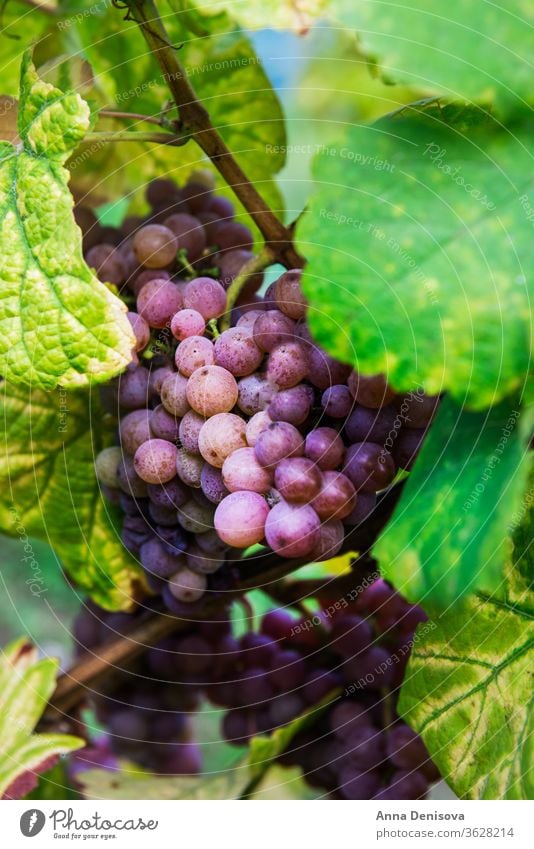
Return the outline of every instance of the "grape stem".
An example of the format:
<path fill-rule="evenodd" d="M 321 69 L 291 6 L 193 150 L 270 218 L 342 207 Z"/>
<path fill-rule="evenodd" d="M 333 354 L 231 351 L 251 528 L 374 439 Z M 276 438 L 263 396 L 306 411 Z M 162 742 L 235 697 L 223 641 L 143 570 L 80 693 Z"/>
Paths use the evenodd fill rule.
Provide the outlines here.
<path fill-rule="evenodd" d="M 240 560 L 236 564 L 231 585 L 223 591 L 210 593 L 199 608 L 192 608 L 187 619 L 182 619 L 165 612 L 163 608 L 152 611 L 128 633 L 87 653 L 58 678 L 57 685 L 41 721 L 42 727 L 59 726 L 63 728 L 72 720 L 69 712 L 86 699 L 105 678 L 116 674 L 117 670 L 170 634 L 189 629 L 194 622 L 215 617 L 233 600 L 254 589 L 261 589 L 265 592 L 282 593 L 281 580 L 307 563 L 309 558 L 287 560 L 271 551 L 263 551 Z M 403 482 L 390 488 L 379 500 L 373 513 L 345 537 L 340 554 L 355 551 L 361 553 L 354 565 L 357 569 L 360 563 L 368 571 L 370 562 L 369 552 L 377 536 L 389 520 L 403 488 Z M 339 577 L 339 588 L 353 586 L 356 579 L 354 572 Z M 307 582 L 292 581 L 287 585 L 293 588 L 301 583 L 306 592 L 296 596 L 311 595 L 315 588 Z M 337 580 L 325 578 L 321 585 L 331 592 Z"/>
<path fill-rule="evenodd" d="M 277 259 L 288 268 L 303 267 L 304 260 L 296 251 L 293 244 L 293 228 L 285 226 L 277 217 L 247 177 L 211 120 L 208 112 L 198 98 L 183 67 L 177 58 L 176 49 L 171 43 L 156 6 L 154 0 L 125 0 L 120 5 L 116 0 L 115 5 L 128 8 L 127 19 L 135 21 L 139 26 L 147 44 L 160 66 L 178 111 L 180 129 L 194 139 L 222 176 L 253 219 L 267 244 Z"/>
<path fill-rule="evenodd" d="M 124 130 L 116 131 L 98 131 L 87 133 L 84 138 L 85 143 L 90 143 L 132 142 L 151 142 L 164 145 L 175 146 L 182 146 L 190 139 L 187 135 L 179 133 L 177 134 Z"/>

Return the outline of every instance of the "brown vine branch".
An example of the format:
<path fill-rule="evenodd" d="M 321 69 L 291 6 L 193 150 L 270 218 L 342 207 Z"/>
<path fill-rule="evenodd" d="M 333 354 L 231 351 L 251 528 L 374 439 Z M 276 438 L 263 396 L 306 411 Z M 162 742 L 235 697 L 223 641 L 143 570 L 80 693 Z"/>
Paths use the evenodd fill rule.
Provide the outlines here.
<path fill-rule="evenodd" d="M 130 19 L 135 21 L 139 26 L 148 46 L 158 62 L 178 110 L 180 128 L 194 139 L 232 189 L 247 211 L 252 216 L 266 243 L 273 251 L 277 259 L 288 268 L 302 267 L 304 262 L 293 246 L 291 227 L 285 227 L 247 177 L 217 130 L 212 123 L 208 112 L 199 100 L 178 58 L 158 13 L 154 0 L 125 0 L 124 6 L 128 7 Z"/>
<path fill-rule="evenodd" d="M 277 594 L 283 591 L 280 584 L 282 579 L 307 563 L 309 559 L 285 560 L 270 550 L 241 559 L 236 565 L 231 588 L 208 595 L 200 608 L 193 608 L 188 620 L 175 617 L 162 610 L 152 613 L 138 624 L 127 634 L 92 650 L 91 654 L 83 657 L 58 678 L 56 689 L 50 700 L 42 720 L 44 726 L 55 725 L 69 719 L 68 712 L 80 704 L 103 679 L 113 674 L 117 667 L 130 661 L 168 635 L 191 627 L 192 622 L 214 617 L 232 600 L 254 589 L 272 590 Z M 346 536 L 340 554 L 352 551 L 360 553 L 356 563 L 361 564 L 369 571 L 369 551 L 376 538 L 389 519 L 402 490 L 402 484 L 398 484 L 385 493 L 368 519 Z M 321 584 L 331 592 L 333 586 L 341 591 L 345 581 L 348 588 L 356 578 L 352 575 L 342 576 L 336 586 L 337 579 L 325 579 Z M 308 585 L 309 595 L 314 589 Z M 290 588 L 297 582 L 288 582 Z M 305 588 L 307 582 L 299 582 Z"/>

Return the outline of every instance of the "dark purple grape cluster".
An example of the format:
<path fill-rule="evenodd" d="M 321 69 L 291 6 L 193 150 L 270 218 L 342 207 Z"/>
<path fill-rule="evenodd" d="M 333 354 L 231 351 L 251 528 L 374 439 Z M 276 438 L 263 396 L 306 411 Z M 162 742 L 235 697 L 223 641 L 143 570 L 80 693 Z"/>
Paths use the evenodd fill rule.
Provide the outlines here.
<path fill-rule="evenodd" d="M 421 609 L 407 603 L 379 578 L 351 596 L 350 602 L 333 604 L 324 598 L 321 612 L 307 621 L 282 608 L 264 614 L 259 631 L 234 636 L 228 610 L 211 622 L 199 622 L 187 632 L 168 636 L 127 670 L 118 670 L 109 689 L 94 699 L 98 719 L 106 726 L 112 754 L 126 756 L 149 768 L 162 773 L 191 774 L 201 771 L 201 747 L 191 740 L 191 717 L 205 698 L 222 711 L 221 736 L 234 745 L 246 745 L 254 735 L 268 734 L 292 721 L 331 695 L 334 699 L 329 709 L 318 712 L 318 718 L 298 733 L 280 759 L 282 764 L 301 767 L 307 781 L 333 799 L 417 799 L 425 796 L 429 783 L 439 777 L 420 738 L 395 714 L 395 703 L 417 625 L 426 619 Z M 75 633 L 79 646 L 93 646 L 128 627 L 145 614 L 106 614 L 90 605 L 79 619 Z"/>
<path fill-rule="evenodd" d="M 338 553 L 346 533 L 371 513 L 378 492 L 390 486 L 400 468 L 409 470 L 438 401 L 421 393 L 399 397 L 380 374 L 367 378 L 329 356 L 313 341 L 306 321 L 307 304 L 301 289 L 300 270 L 287 270 L 259 296 L 264 275 L 256 274 L 246 285 L 230 315 L 230 326 L 221 332 L 217 322 L 227 313 L 227 288 L 251 256 L 252 234 L 235 216 L 231 202 L 215 195 L 204 174 L 179 188 L 170 180 L 157 180 L 148 187 L 147 198 L 153 209 L 146 219 L 127 219 L 119 231 L 85 222 L 86 259 L 102 280 L 118 285 L 131 310 L 129 314 L 137 342 L 132 363 L 123 375 L 103 390 L 105 407 L 120 418 L 117 443 L 96 457 L 96 472 L 108 498 L 124 512 L 122 542 L 139 559 L 154 591 L 161 593 L 172 611 L 177 603 L 196 602 L 213 584 L 212 575 L 224 566 L 231 551 L 263 543 L 285 558 L 324 560 Z"/>

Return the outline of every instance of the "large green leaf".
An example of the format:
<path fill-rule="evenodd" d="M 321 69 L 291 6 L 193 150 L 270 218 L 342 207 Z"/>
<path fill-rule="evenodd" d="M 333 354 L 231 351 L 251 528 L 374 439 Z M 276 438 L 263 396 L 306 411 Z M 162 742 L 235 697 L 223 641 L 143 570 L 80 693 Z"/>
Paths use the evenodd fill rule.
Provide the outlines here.
<path fill-rule="evenodd" d="M 284 165 L 285 128 L 281 106 L 250 40 L 225 14 L 201 15 L 191 3 L 181 4 L 174 0 L 157 4 L 172 43 L 180 46 L 177 56 L 198 96 L 209 113 L 211 120 L 250 179 L 275 209 L 282 210 L 281 196 L 272 178 Z M 96 83 L 108 108 L 157 115 L 171 96 L 167 83 L 156 61 L 149 51 L 137 24 L 115 8 L 104 5 L 74 27 L 83 52 L 93 67 Z M 131 192 L 134 204 L 138 203 L 138 192 L 150 179 L 167 175 L 183 183 L 192 171 L 206 165 L 206 159 L 193 139 L 182 147 L 167 147 L 135 142 L 115 145 L 87 144 L 71 161 L 70 165 L 78 190 L 115 193 Z M 82 8 L 81 0 L 62 0 L 64 15 L 74 14 Z M 135 129 L 146 129 L 146 125 L 136 124 Z"/>
<path fill-rule="evenodd" d="M 47 39 L 53 38 L 51 27 L 53 23 L 56 4 L 55 0 L 29 4 L 23 0 L 10 0 L 3 5 L 0 20 L 0 63 L 1 75 L 0 92 L 7 95 L 18 96 L 20 80 L 20 65 L 25 50 L 46 34 Z"/>
<path fill-rule="evenodd" d="M 506 578 L 498 592 L 492 596 L 480 596 L 445 614 L 436 621 L 437 627 L 416 641 L 401 693 L 399 709 L 410 724 L 423 738 L 433 759 L 452 788 L 460 797 L 490 799 L 534 799 L 534 700 L 532 686 L 532 673 L 534 666 L 534 560 L 532 549 L 533 512 L 531 488 L 529 495 L 530 508 L 521 510 L 523 521 L 514 538 L 513 554 L 509 559 Z"/>
<path fill-rule="evenodd" d="M 247 29 L 270 29 L 291 30 L 301 34 L 305 33 L 313 23 L 317 19 L 323 15 L 329 4 L 329 0 L 272 0 L 268 3 L 260 2 L 251 2 L 251 0 L 233 0 L 230 4 L 225 0 L 197 0 L 196 6 L 203 12 L 209 14 L 220 11 L 228 12 L 231 18 Z"/>
<path fill-rule="evenodd" d="M 528 151 L 529 127 L 523 123 L 505 129 L 480 109 L 430 104 L 420 108 L 408 108 L 371 126 L 351 127 L 343 141 L 322 151 L 315 160 L 316 191 L 298 229 L 299 248 L 308 259 L 303 285 L 311 303 L 309 319 L 316 340 L 334 355 L 367 373 L 386 372 L 395 388 L 406 391 L 420 384 L 431 394 L 447 389 L 456 399 L 475 409 L 487 407 L 522 387 L 531 361 L 532 310 L 526 276 L 532 249 L 532 206 L 529 199 L 534 177 Z"/>
<path fill-rule="evenodd" d="M 73 736 L 61 734 L 34 734 L 33 730 L 39 719 L 54 688 L 59 662 L 52 658 L 38 660 L 37 651 L 28 641 L 23 638 L 8 646 L 0 655 L 0 798 L 18 796 L 28 791 L 37 783 L 36 776 L 50 765 L 59 755 L 80 748 L 85 744 L 83 740 Z"/>
<path fill-rule="evenodd" d="M 500 583 L 508 549 L 508 527 L 521 504 L 529 468 L 528 444 L 531 436 L 531 416 L 522 421 L 518 402 L 506 401 L 484 413 L 471 412 L 461 408 L 448 396 L 442 402 L 413 470 L 405 485 L 402 497 L 391 519 L 373 549 L 383 572 L 409 600 L 446 606 L 458 597 L 480 587 L 493 591 Z"/>
<path fill-rule="evenodd" d="M 3 383 L 0 405 L 3 430 L 0 454 L 0 529 L 7 534 L 20 537 L 22 544 L 27 543 L 27 535 L 44 539 L 52 546 L 67 572 L 89 596 L 105 609 L 128 609 L 144 587 L 141 568 L 121 544 L 116 510 L 103 500 L 95 477 L 94 460 L 96 455 L 113 437 L 112 427 L 106 429 L 98 404 L 84 392 L 51 394 Z M 35 596 L 47 592 L 47 581 L 30 551 L 25 576 Z"/>
<path fill-rule="evenodd" d="M 364 45 L 370 50 L 384 73 L 391 79 L 418 85 L 430 93 L 442 92 L 451 97 L 483 102 L 495 99 L 505 112 L 523 108 L 532 95 L 531 36 L 534 19 L 532 7 L 523 0 L 512 0 L 499 4 L 484 0 L 478 2 L 458 0 L 331 0 L 330 11 L 343 23 L 358 30 Z"/>
<path fill-rule="evenodd" d="M 315 707 L 305 712 L 290 723 L 278 729 L 269 736 L 257 736 L 251 740 L 248 754 L 228 768 L 217 773 L 196 778 L 180 777 L 159 777 L 141 772 L 136 769 L 125 768 L 119 773 L 111 773 L 101 770 L 87 770 L 78 777 L 84 797 L 92 799 L 158 799 L 171 800 L 199 799 L 222 800 L 239 799 L 254 794 L 257 788 L 264 787 L 265 776 L 296 734 L 316 720 L 338 694 L 331 694 Z M 288 782 L 295 781 L 295 774 L 292 770 L 287 777 Z"/>
<path fill-rule="evenodd" d="M 0 276 L 0 372 L 10 380 L 44 388 L 83 386 L 91 379 L 105 380 L 122 370 L 130 360 L 134 338 L 123 303 L 95 277 L 83 260 L 81 248 L 81 234 L 72 215 L 72 201 L 63 164 L 90 127 L 91 117 L 87 103 L 76 93 L 62 91 L 39 79 L 28 52 L 22 64 L 18 126 L 21 145 L 16 147 L 9 142 L 0 142 L 0 250 L 2 257 Z"/>

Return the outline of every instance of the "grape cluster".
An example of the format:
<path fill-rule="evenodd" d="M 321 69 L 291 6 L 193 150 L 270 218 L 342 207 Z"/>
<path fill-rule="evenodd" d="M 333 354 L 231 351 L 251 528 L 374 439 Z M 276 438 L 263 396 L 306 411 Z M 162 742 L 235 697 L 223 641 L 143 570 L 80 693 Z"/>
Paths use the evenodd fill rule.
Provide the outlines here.
<path fill-rule="evenodd" d="M 298 733 L 280 759 L 283 765 L 300 766 L 308 783 L 333 799 L 417 799 L 425 796 L 429 783 L 439 777 L 420 738 L 395 713 L 396 695 L 412 645 L 415 628 L 426 618 L 420 608 L 408 604 L 387 584 L 379 578 L 351 596 L 351 601 L 333 606 L 324 601 L 321 613 L 310 620 L 297 617 L 285 609 L 272 610 L 263 616 L 259 631 L 234 636 L 228 610 L 211 622 L 198 622 L 189 632 L 168 636 L 127 670 L 119 670 L 106 691 L 95 699 L 97 717 L 107 728 L 111 750 L 105 747 L 101 763 L 113 765 L 113 755 L 127 756 L 146 767 L 162 773 L 191 774 L 201 771 L 201 749 L 191 738 L 191 717 L 205 698 L 223 711 L 221 733 L 231 744 L 244 745 L 255 735 L 267 734 L 293 720 L 329 696 L 337 696 L 328 709 L 318 713 L 318 719 Z M 146 614 L 105 614 L 90 604 L 79 618 L 75 632 L 77 643 L 86 650 L 121 631 Z"/>
<path fill-rule="evenodd" d="M 247 283 L 230 315 L 230 326 L 220 333 L 217 323 L 227 310 L 227 288 L 252 255 L 252 233 L 234 217 L 233 205 L 198 177 L 180 189 L 168 179 L 151 182 L 146 196 L 153 209 L 146 219 L 128 218 L 119 231 L 82 221 L 86 259 L 102 280 L 116 285 L 132 308 L 129 315 L 136 340 L 132 363 L 121 377 L 103 390 L 105 408 L 120 416 L 117 445 L 102 451 L 96 459 L 96 473 L 110 500 L 119 504 L 124 514 L 122 533 L 123 544 L 141 561 L 153 591 L 161 592 L 171 612 L 200 599 L 233 551 L 264 542 L 282 557 L 324 561 L 340 550 L 346 530 L 358 525 L 373 509 L 377 492 L 389 486 L 400 469 L 409 469 L 438 401 L 419 392 L 409 397 L 396 395 L 382 375 L 365 377 L 327 355 L 312 339 L 306 320 L 307 305 L 301 289 L 299 269 L 286 271 L 259 296 L 264 275 L 256 274 Z"/>

